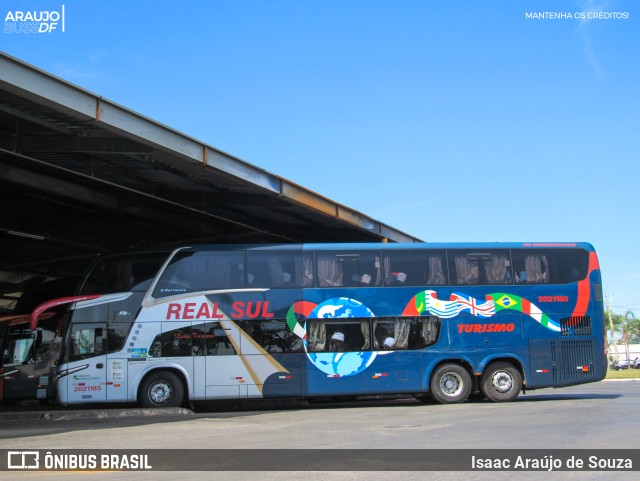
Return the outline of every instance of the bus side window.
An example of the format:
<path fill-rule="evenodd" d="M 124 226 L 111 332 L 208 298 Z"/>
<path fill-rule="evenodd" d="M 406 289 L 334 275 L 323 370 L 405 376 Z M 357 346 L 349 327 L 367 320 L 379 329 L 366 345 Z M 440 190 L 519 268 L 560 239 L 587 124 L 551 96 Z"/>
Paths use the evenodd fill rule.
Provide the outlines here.
<path fill-rule="evenodd" d="M 449 265 L 451 276 L 451 283 L 454 285 L 507 285 L 512 283 L 511 266 L 510 255 L 508 250 L 492 250 L 481 252 L 458 250 L 451 250 L 449 253 Z"/>
<path fill-rule="evenodd" d="M 327 339 L 326 326 L 324 320 L 318 319 L 311 319 L 306 322 L 308 327 L 307 332 L 308 352 L 324 352 L 327 347 Z"/>
<path fill-rule="evenodd" d="M 11 334 L 7 337 L 2 362 L 3 365 L 16 364 L 26 364 L 33 356 L 34 341 L 35 337 L 32 333 L 22 335 Z"/>
<path fill-rule="evenodd" d="M 254 287 L 287 288 L 311 287 L 313 283 L 313 263 L 311 254 L 300 251 L 248 251 L 247 256 L 247 286 Z"/>
<path fill-rule="evenodd" d="M 390 286 L 412 286 L 435 285 L 445 285 L 447 278 L 447 270 L 444 251 L 409 250 L 407 251 L 393 251 L 385 252 L 383 256 L 384 275 L 385 285 Z"/>
<path fill-rule="evenodd" d="M 380 286 L 382 283 L 382 274 L 381 257 L 379 252 L 371 251 L 349 251 L 347 252 L 318 252 L 316 256 L 316 272 L 318 279 L 318 286 L 323 287 L 339 287 L 343 286 L 352 287 L 367 287 Z"/>
<path fill-rule="evenodd" d="M 512 284 L 511 265 L 510 257 L 508 251 L 491 251 L 489 257 L 483 258 L 482 263 L 486 283 L 492 285 Z"/>
<path fill-rule="evenodd" d="M 190 326 L 180 328 L 167 331 L 157 336 L 152 345 L 152 350 L 158 350 L 153 344 L 160 343 L 160 354 L 162 357 L 185 356 L 192 356 L 192 331 Z"/>
<path fill-rule="evenodd" d="M 317 253 L 316 258 L 316 273 L 318 280 L 318 286 L 323 287 L 338 287 L 343 286 L 343 264 L 337 261 L 335 253 L 331 252 L 327 252 L 325 253 Z"/>
<path fill-rule="evenodd" d="M 332 352 L 355 352 L 362 351 L 367 344 L 364 336 L 368 337 L 368 329 L 364 329 L 362 321 L 359 319 L 349 318 L 351 319 L 325 321 L 326 331 L 326 349 Z M 368 327 L 368 318 L 366 321 Z"/>
<path fill-rule="evenodd" d="M 374 321 L 374 345 L 376 349 L 383 350 L 405 350 L 409 348 L 410 338 L 412 327 L 412 323 L 415 323 L 414 318 L 390 317 L 383 320 L 378 320 Z"/>
<path fill-rule="evenodd" d="M 412 324 L 409 342 L 409 349 L 421 349 L 432 345 L 437 342 L 440 332 L 441 322 L 440 318 L 433 316 L 427 317 L 417 317 Z"/>
<path fill-rule="evenodd" d="M 301 352 L 303 348 L 302 340 L 287 327 L 286 321 L 282 320 L 271 320 L 258 323 L 253 322 L 259 330 L 261 336 L 259 344 L 266 352 L 275 354 L 280 353 Z"/>
<path fill-rule="evenodd" d="M 262 341 L 263 336 L 262 331 L 261 323 L 258 321 L 240 321 L 239 323 L 240 327 L 246 334 L 249 337 L 257 344 L 262 346 L 263 342 Z M 247 342 L 243 340 L 242 342 Z"/>
<path fill-rule="evenodd" d="M 531 252 L 513 251 L 513 257 L 515 277 L 514 277 L 516 284 L 540 284 L 549 283 L 549 265 L 547 257 L 544 253 L 538 252 Z"/>
<path fill-rule="evenodd" d="M 480 269 L 478 260 L 469 258 L 467 251 L 450 251 L 450 268 L 452 285 L 472 285 L 479 284 L 480 278 Z"/>
<path fill-rule="evenodd" d="M 227 332 L 219 322 L 212 322 L 196 326 L 193 326 L 194 332 L 193 336 L 194 340 L 194 347 L 198 355 L 214 356 L 227 355 L 232 355 L 237 354 Z"/>
<path fill-rule="evenodd" d="M 68 360 L 71 361 L 79 360 L 104 354 L 106 353 L 106 342 L 104 325 L 78 324 L 72 325 L 71 340 L 71 348 L 68 354 Z"/>

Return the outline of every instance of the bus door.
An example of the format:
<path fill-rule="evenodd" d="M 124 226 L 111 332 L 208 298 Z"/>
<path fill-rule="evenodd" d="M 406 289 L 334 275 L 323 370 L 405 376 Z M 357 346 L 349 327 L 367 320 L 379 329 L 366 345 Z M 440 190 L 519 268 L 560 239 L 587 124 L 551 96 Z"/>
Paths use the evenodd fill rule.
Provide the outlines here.
<path fill-rule="evenodd" d="M 79 323 L 72 324 L 68 335 L 66 375 L 60 379 L 58 389 L 66 390 L 68 403 L 73 403 L 107 402 L 107 386 L 106 369 L 107 361 L 106 357 L 107 343 L 107 323 Z"/>
<path fill-rule="evenodd" d="M 7 331 L 4 341 L 4 347 L 2 351 L 2 366 L 0 389 L 0 400 L 39 399 L 46 399 L 51 397 L 53 386 L 51 377 L 54 352 L 51 348 L 56 336 L 55 332 L 40 328 L 32 330 L 16 327 Z"/>

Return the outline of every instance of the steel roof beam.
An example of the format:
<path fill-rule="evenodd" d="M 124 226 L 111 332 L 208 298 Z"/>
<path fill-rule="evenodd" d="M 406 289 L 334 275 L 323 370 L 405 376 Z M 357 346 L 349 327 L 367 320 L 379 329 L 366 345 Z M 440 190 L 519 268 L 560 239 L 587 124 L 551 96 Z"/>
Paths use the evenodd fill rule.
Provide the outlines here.
<path fill-rule="evenodd" d="M 53 122 L 46 120 L 36 116 L 8 106 L 0 104 L 0 111 L 4 112 L 12 116 L 46 128 L 57 132 L 62 134 L 69 135 L 73 135 L 73 131 L 57 124 Z"/>
<path fill-rule="evenodd" d="M 132 154 L 149 154 L 154 151 L 150 146 L 144 145 L 127 139 L 117 138 L 107 138 L 101 137 L 97 138 L 85 137 L 36 136 L 32 136 L 20 135 L 17 145 L 18 149 L 23 152 L 46 152 L 83 153 L 109 153 Z"/>
<path fill-rule="evenodd" d="M 30 100 L 66 113 L 84 122 L 91 120 L 98 127 L 196 164 L 203 164 L 227 175 L 231 178 L 278 195 L 355 227 L 377 235 L 383 240 L 387 238 L 394 240 L 418 240 L 410 236 L 354 210 L 323 197 L 307 189 L 250 164 L 125 108 L 0 52 L 0 87 Z"/>

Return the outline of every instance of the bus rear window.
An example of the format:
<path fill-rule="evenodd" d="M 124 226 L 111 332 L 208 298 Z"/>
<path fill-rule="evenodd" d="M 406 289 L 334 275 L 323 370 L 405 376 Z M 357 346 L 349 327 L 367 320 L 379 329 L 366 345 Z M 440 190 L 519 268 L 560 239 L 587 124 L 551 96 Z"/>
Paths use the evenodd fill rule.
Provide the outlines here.
<path fill-rule="evenodd" d="M 512 253 L 515 284 L 563 284 L 580 281 L 586 277 L 588 271 L 589 253 L 580 249 L 559 249 L 553 250 L 539 249 L 537 250 L 513 250 Z"/>

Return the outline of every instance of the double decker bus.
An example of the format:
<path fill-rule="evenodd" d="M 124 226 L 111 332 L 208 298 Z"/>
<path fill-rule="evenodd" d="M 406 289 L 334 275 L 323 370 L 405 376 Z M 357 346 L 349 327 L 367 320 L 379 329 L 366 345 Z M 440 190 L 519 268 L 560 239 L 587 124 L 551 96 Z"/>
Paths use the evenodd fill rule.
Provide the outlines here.
<path fill-rule="evenodd" d="M 77 296 L 44 304 L 32 313 L 32 328 L 51 306 L 69 302 L 55 370 L 55 394 L 61 405 L 81 403 L 136 402 L 148 407 L 172 407 L 190 402 L 223 399 L 349 397 L 377 394 L 400 395 L 411 394 L 421 401 L 430 398 L 441 403 L 459 403 L 479 394 L 497 402 L 512 401 L 524 390 L 580 384 L 602 380 L 607 370 L 602 289 L 598 259 L 592 246 L 586 243 L 496 243 L 488 244 L 320 244 L 286 245 L 204 245 L 179 248 L 170 253 L 154 252 L 110 256 L 100 259 L 84 278 Z"/>

